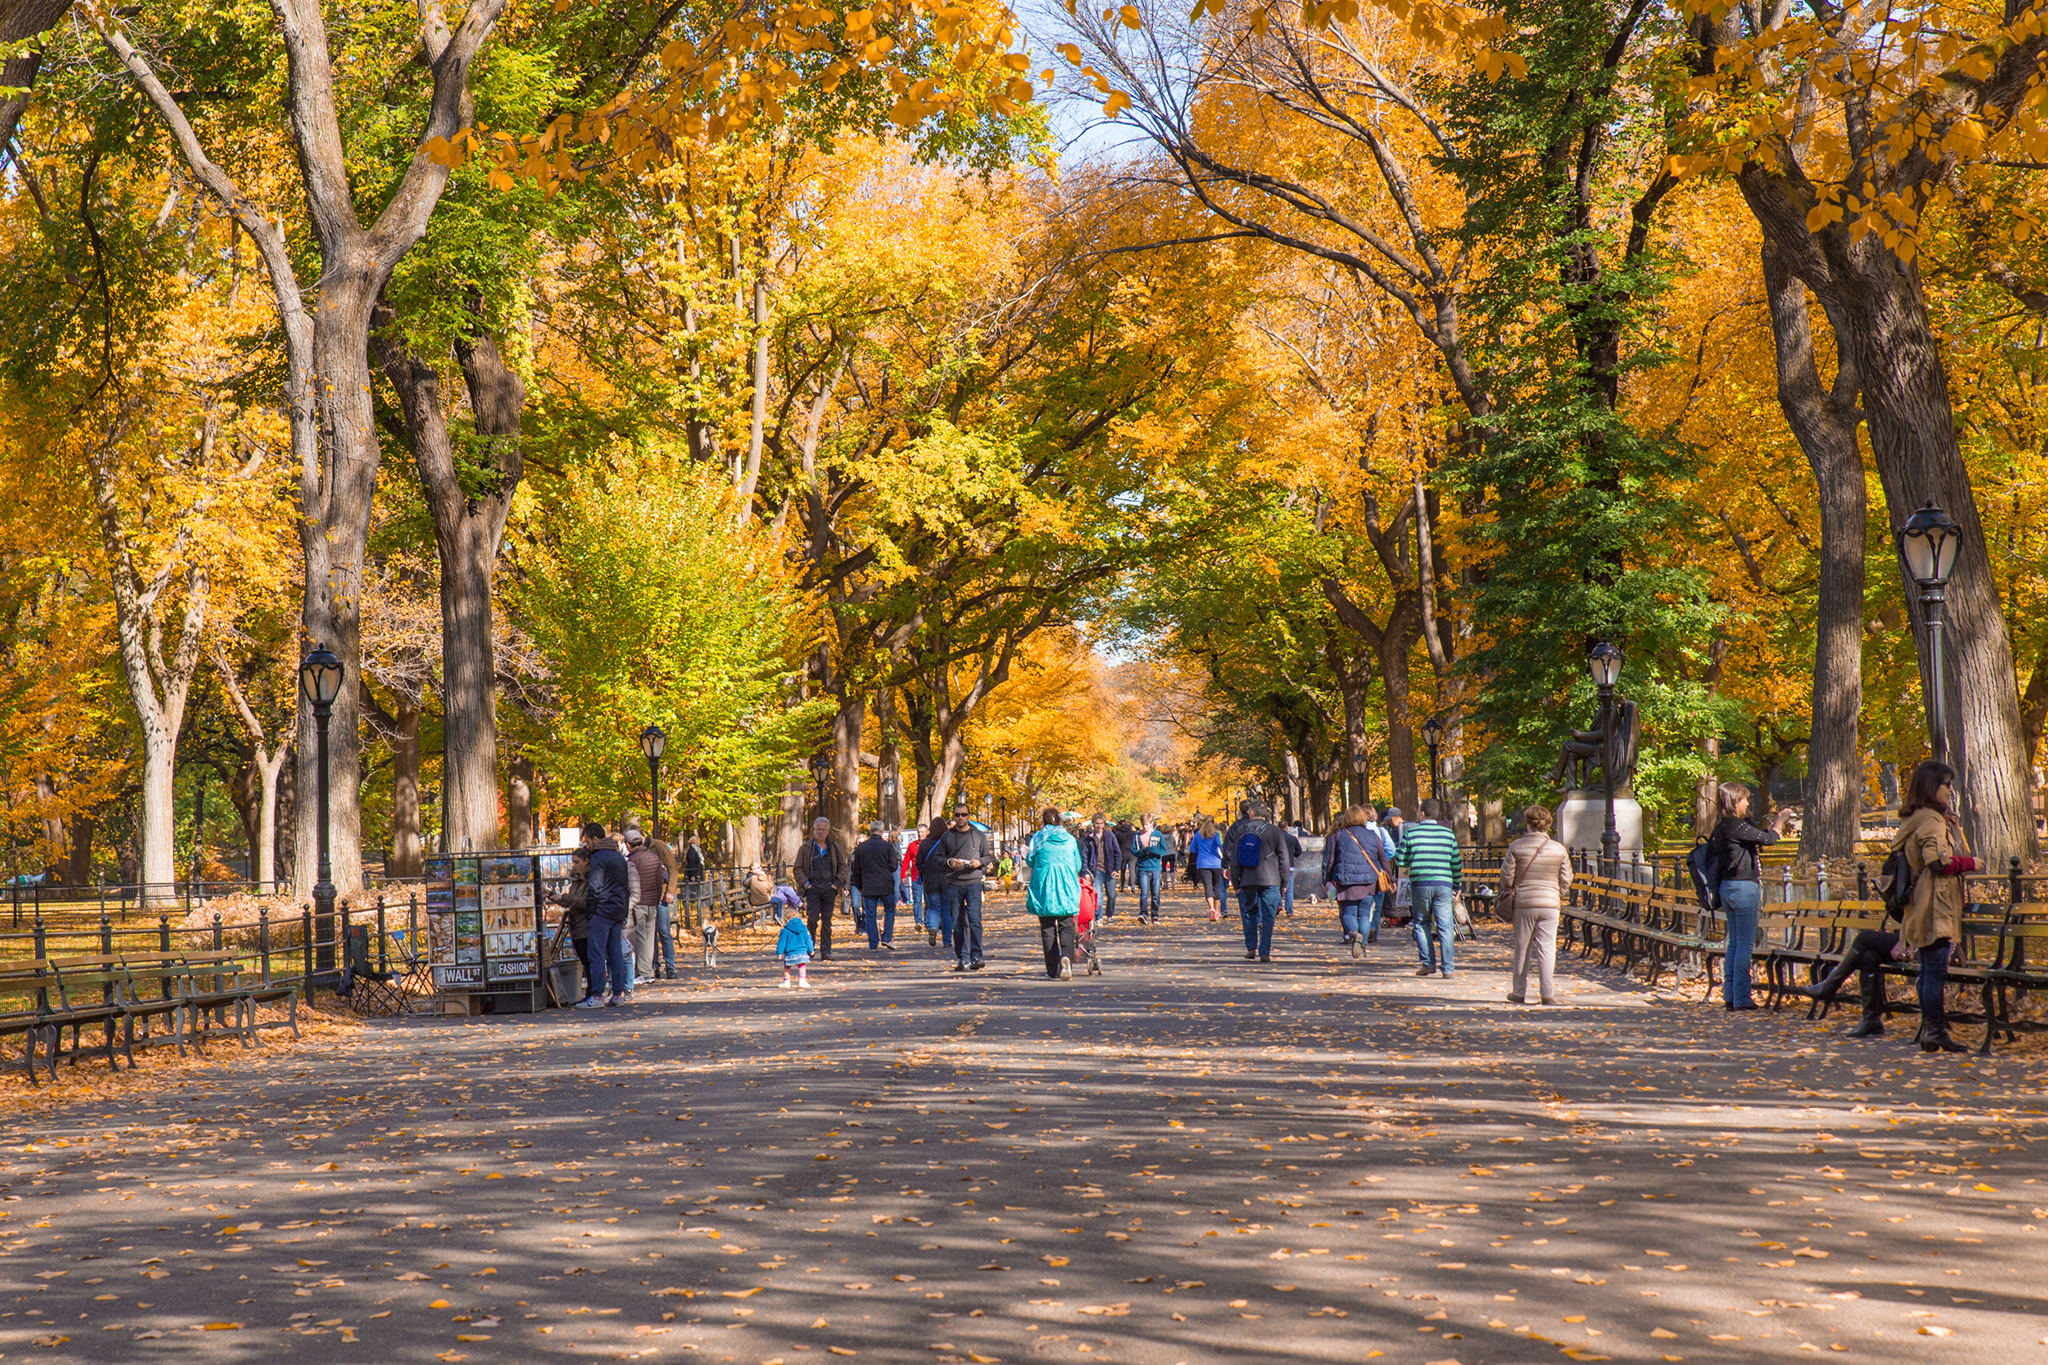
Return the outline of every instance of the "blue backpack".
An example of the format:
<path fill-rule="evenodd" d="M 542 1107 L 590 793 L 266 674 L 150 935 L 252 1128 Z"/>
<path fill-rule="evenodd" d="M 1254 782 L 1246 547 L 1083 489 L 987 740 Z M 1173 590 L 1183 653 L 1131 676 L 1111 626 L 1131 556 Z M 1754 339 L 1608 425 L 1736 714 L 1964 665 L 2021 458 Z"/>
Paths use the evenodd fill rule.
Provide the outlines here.
<path fill-rule="evenodd" d="M 1240 868 L 1256 869 L 1262 863 L 1264 846 L 1263 830 L 1265 826 L 1260 826 L 1257 831 L 1248 831 L 1240 837 L 1236 850 L 1236 859 Z"/>

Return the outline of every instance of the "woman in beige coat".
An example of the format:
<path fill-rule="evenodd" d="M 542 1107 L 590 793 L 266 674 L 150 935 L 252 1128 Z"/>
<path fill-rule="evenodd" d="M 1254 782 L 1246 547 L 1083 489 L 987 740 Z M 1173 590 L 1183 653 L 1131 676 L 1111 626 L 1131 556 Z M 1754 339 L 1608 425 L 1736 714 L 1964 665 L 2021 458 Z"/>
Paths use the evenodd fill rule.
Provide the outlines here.
<path fill-rule="evenodd" d="M 1573 878 L 1566 848 L 1549 835 L 1553 817 L 1548 809 L 1534 804 L 1522 812 L 1526 832 L 1510 844 L 1503 854 L 1499 896 L 1512 897 L 1511 914 L 1515 937 L 1512 988 L 1507 999 L 1514 1004 L 1525 1004 L 1528 971 L 1533 957 L 1543 1006 L 1554 1004 L 1553 981 L 1556 932 L 1564 896 Z"/>
<path fill-rule="evenodd" d="M 1953 809 L 1953 769 L 1930 760 L 1915 767 L 1901 811 L 1901 826 L 1893 847 L 1903 851 L 1913 880 L 1911 895 L 1901 921 L 1901 947 L 1913 950 L 1919 961 L 1918 991 L 1922 1020 L 1920 1043 L 1923 1051 L 1963 1052 L 1969 1050 L 1949 1037 L 1945 1012 L 1945 974 L 1954 941 L 1959 938 L 1966 897 L 1966 874 L 1978 870 L 1978 860 L 1968 853 L 1966 841 Z"/>

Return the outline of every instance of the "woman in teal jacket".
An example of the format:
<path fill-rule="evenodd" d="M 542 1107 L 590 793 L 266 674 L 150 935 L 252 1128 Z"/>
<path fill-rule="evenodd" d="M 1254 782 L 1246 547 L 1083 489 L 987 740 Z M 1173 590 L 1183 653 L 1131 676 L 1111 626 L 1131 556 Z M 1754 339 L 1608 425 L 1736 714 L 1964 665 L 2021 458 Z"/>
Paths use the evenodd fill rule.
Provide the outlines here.
<path fill-rule="evenodd" d="M 1080 850 L 1076 841 L 1061 824 L 1058 809 L 1049 807 L 1041 812 L 1042 828 L 1033 840 L 1028 859 L 1027 909 L 1039 919 L 1048 977 L 1070 981 L 1073 961 L 1078 951 L 1075 922 L 1079 909 Z"/>

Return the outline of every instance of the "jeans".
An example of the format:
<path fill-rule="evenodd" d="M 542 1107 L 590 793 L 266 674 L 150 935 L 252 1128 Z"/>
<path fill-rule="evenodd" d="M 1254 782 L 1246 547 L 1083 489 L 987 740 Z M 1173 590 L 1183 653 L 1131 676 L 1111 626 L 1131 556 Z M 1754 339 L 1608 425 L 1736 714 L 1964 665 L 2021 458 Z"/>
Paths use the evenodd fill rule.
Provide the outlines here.
<path fill-rule="evenodd" d="M 675 958 L 675 947 L 673 931 L 673 904 L 664 901 L 657 908 L 655 928 L 656 942 L 657 968 L 673 979 L 676 975 Z"/>
<path fill-rule="evenodd" d="M 832 928 L 837 899 L 836 887 L 807 887 L 805 894 L 807 928 L 811 933 L 815 947 L 814 957 L 829 956 L 832 942 Z"/>
<path fill-rule="evenodd" d="M 1449 883 L 1411 882 L 1412 929 L 1421 964 L 1446 973 L 1454 970 L 1454 889 Z"/>
<path fill-rule="evenodd" d="M 1380 930 L 1390 892 L 1376 892 L 1364 903 L 1365 909 L 1360 913 L 1364 924 L 1363 933 L 1368 940 L 1375 938 Z"/>
<path fill-rule="evenodd" d="M 956 960 L 974 962 L 983 961 L 982 928 L 982 903 L 984 883 L 977 881 L 964 883 L 950 889 L 949 897 L 953 920 L 952 944 Z"/>
<path fill-rule="evenodd" d="M 1263 957 L 1270 956 L 1273 930 L 1280 903 L 1281 893 L 1279 887 L 1253 887 L 1240 885 L 1237 890 L 1247 953 Z"/>
<path fill-rule="evenodd" d="M 1372 917 L 1373 902 L 1377 899 L 1376 895 L 1363 900 L 1339 902 L 1340 923 L 1342 935 L 1347 942 L 1353 938 L 1363 939 L 1370 931 L 1367 926 Z"/>
<path fill-rule="evenodd" d="M 1760 883 L 1752 881 L 1722 881 L 1719 886 L 1726 931 L 1723 991 L 1724 1002 L 1733 1008 L 1751 1004 L 1752 961 L 1762 896 Z"/>
<path fill-rule="evenodd" d="M 1282 888 L 1282 901 L 1283 913 L 1291 916 L 1294 912 L 1294 889 L 1292 873 L 1289 873 L 1288 877 Z"/>
<path fill-rule="evenodd" d="M 1136 872 L 1137 884 L 1138 912 L 1141 919 L 1149 916 L 1156 921 L 1160 913 L 1161 869 L 1155 866 L 1140 866 Z"/>
<path fill-rule="evenodd" d="M 871 950 L 877 948 L 879 944 L 892 942 L 896 905 L 893 895 L 870 894 L 864 898 L 867 935 Z"/>
<path fill-rule="evenodd" d="M 1098 896 L 1098 918 L 1105 921 L 1113 917 L 1115 910 L 1117 879 L 1114 874 L 1103 872 L 1089 874 Z"/>
<path fill-rule="evenodd" d="M 925 890 L 921 880 L 912 880 L 909 884 L 909 898 L 913 911 L 914 924 L 919 928 L 925 928 L 928 923 L 928 917 Z"/>
<path fill-rule="evenodd" d="M 949 891 L 928 888 L 924 893 L 927 930 L 936 930 L 941 944 L 950 950 L 953 932 L 953 920 L 952 899 Z"/>
<path fill-rule="evenodd" d="M 1918 951 L 1919 967 L 1917 988 L 1921 1014 L 1921 1033 L 1923 1038 L 1945 1036 L 1947 1027 L 1945 1008 L 1945 975 L 1952 948 L 1951 940 L 1941 939 Z"/>
<path fill-rule="evenodd" d="M 1071 962 L 1078 954 L 1078 945 L 1075 915 L 1041 917 L 1039 924 L 1048 978 L 1058 978 L 1061 958 Z"/>
<path fill-rule="evenodd" d="M 626 939 L 626 925 L 624 920 L 615 920 L 594 914 L 590 920 L 589 949 L 590 995 L 601 997 L 609 993 L 623 995 L 633 988 L 633 961 Z"/>

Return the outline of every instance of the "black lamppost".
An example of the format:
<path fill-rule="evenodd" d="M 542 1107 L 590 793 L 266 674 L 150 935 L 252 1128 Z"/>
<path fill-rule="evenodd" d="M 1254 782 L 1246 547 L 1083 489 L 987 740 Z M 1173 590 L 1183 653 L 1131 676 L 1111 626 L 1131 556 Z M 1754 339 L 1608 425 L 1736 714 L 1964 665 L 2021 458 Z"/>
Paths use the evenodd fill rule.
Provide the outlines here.
<path fill-rule="evenodd" d="M 1430 789 L 1432 798 L 1441 802 L 1439 751 L 1442 727 L 1441 717 L 1431 715 L 1423 727 L 1426 747 L 1429 755 L 1430 769 Z"/>
<path fill-rule="evenodd" d="M 1598 690 L 1600 713 L 1600 731 L 1604 738 L 1601 756 L 1604 796 L 1604 824 L 1602 836 L 1602 855 L 1605 862 L 1604 875 L 1611 875 L 1618 866 L 1620 842 L 1615 813 L 1615 771 L 1617 755 L 1614 728 L 1614 692 L 1622 669 L 1623 657 L 1620 649 L 1604 641 L 1594 646 L 1588 657 L 1588 671 Z"/>
<path fill-rule="evenodd" d="M 317 852 L 316 879 L 312 892 L 315 917 L 316 975 L 331 972 L 335 965 L 333 937 L 336 890 L 331 879 L 329 729 L 333 704 L 342 690 L 345 669 L 341 661 L 323 645 L 316 644 L 303 660 L 299 671 L 303 692 L 313 705 L 317 736 Z"/>
<path fill-rule="evenodd" d="M 1936 762 L 1948 762 L 1945 701 L 1944 631 L 1945 587 L 1954 569 L 1961 545 L 1961 528 L 1931 500 L 1905 520 L 1896 538 L 1905 573 L 1919 588 L 1925 631 L 1925 697 L 1931 756 Z"/>
<path fill-rule="evenodd" d="M 826 754 L 818 754 L 813 757 L 810 765 L 817 784 L 817 818 L 829 818 L 827 807 L 827 791 L 832 769 L 832 760 Z"/>
<path fill-rule="evenodd" d="M 659 768 L 666 741 L 665 733 L 658 725 L 650 724 L 642 731 L 639 739 L 640 747 L 648 762 L 650 773 L 652 839 L 661 840 Z"/>

